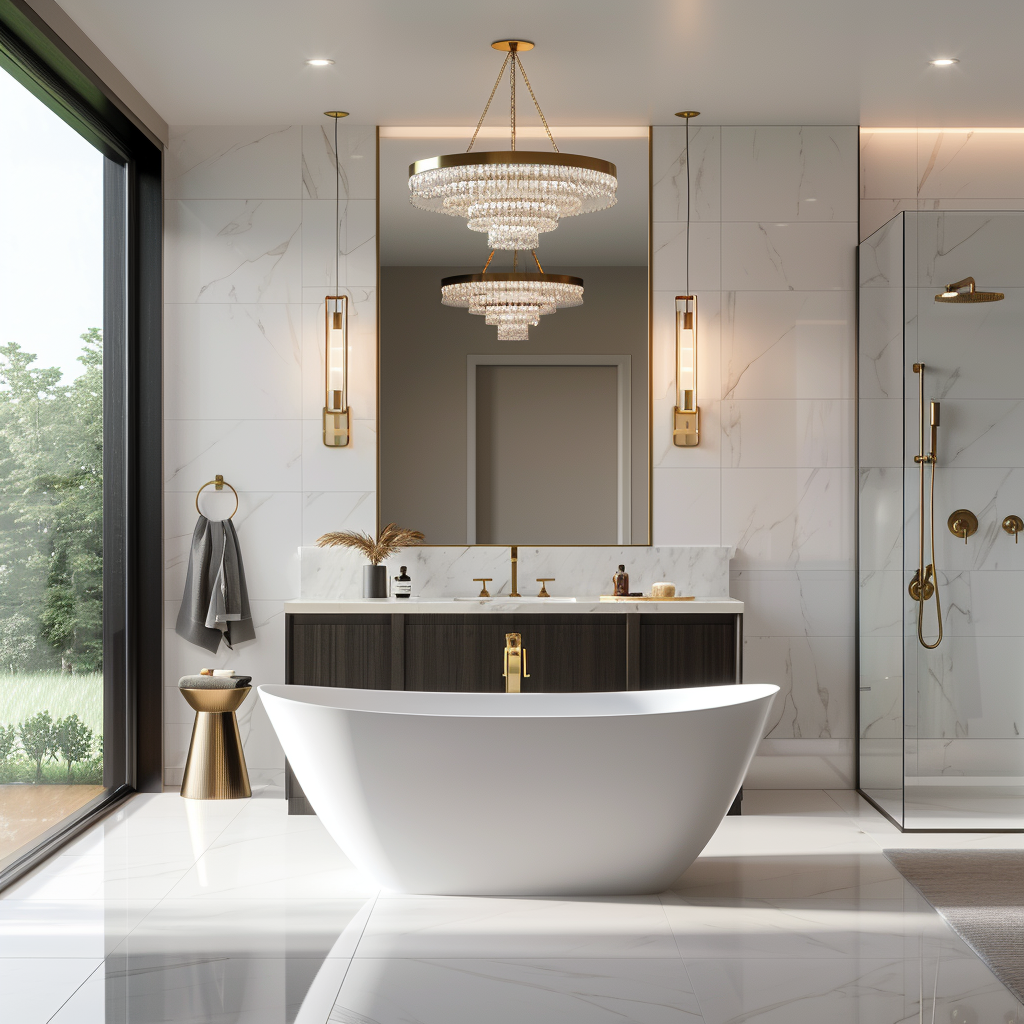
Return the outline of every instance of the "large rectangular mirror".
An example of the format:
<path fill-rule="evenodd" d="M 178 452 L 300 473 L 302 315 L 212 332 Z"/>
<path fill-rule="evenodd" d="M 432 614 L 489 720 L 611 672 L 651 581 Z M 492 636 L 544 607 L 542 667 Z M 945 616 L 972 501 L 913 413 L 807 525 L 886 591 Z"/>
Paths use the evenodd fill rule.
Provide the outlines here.
<path fill-rule="evenodd" d="M 617 203 L 609 209 L 563 220 L 555 230 L 541 235 L 536 257 L 544 274 L 583 278 L 583 304 L 543 316 L 524 341 L 500 341 L 483 316 L 441 304 L 442 278 L 481 273 L 490 254 L 486 233 L 469 230 L 464 219 L 420 210 L 409 204 L 409 165 L 424 158 L 465 151 L 469 133 L 379 129 L 379 520 L 422 530 L 428 544 L 618 545 L 650 543 L 650 136 L 646 127 L 588 135 L 577 129 L 567 138 L 554 131 L 561 150 L 611 161 L 618 171 Z M 497 250 L 486 272 L 538 269 L 532 253 Z M 519 137 L 517 150 L 552 149 L 545 136 Z M 478 140 L 476 149 L 509 149 L 506 138 Z"/>

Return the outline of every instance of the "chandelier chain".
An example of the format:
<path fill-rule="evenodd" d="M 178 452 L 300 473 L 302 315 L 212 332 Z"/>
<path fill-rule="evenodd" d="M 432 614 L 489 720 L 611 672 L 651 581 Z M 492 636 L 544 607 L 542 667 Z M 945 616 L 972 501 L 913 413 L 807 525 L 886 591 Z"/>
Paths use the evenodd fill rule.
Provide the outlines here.
<path fill-rule="evenodd" d="M 495 250 L 491 250 L 490 254 L 486 262 L 482 271 L 484 275 L 487 271 L 493 258 Z"/>
<path fill-rule="evenodd" d="M 512 60 L 510 68 L 511 104 L 511 150 L 515 152 L 516 134 L 516 106 L 515 83 L 515 72 L 517 60 L 515 50 L 511 51 Z"/>
<path fill-rule="evenodd" d="M 502 79 L 506 66 L 512 55 L 510 52 L 506 57 L 503 63 L 484 109 L 480 117 L 470 143 L 466 151 L 467 153 L 471 151 L 483 124 L 498 86 Z"/>
<path fill-rule="evenodd" d="M 542 274 L 544 273 L 542 266 L 541 266 L 534 250 L 531 250 L 531 254 L 533 257 L 537 266 L 539 272 Z"/>
<path fill-rule="evenodd" d="M 518 255 L 518 249 L 514 250 L 513 267 L 513 273 L 517 273 Z"/>
<path fill-rule="evenodd" d="M 539 105 L 520 58 L 516 55 L 516 60 L 518 63 L 520 72 L 529 91 L 536 109 L 555 152 L 558 153 L 559 149 L 553 138 L 552 134 L 542 110 Z"/>

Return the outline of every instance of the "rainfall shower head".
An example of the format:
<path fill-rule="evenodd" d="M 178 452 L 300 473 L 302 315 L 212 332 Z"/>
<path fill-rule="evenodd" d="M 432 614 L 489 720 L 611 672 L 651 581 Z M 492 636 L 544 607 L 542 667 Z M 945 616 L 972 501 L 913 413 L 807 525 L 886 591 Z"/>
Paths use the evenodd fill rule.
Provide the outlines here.
<path fill-rule="evenodd" d="M 935 302 L 956 303 L 975 303 L 999 301 L 1004 299 L 1004 293 L 978 291 L 973 277 L 969 277 L 949 285 L 944 292 L 935 296 Z"/>

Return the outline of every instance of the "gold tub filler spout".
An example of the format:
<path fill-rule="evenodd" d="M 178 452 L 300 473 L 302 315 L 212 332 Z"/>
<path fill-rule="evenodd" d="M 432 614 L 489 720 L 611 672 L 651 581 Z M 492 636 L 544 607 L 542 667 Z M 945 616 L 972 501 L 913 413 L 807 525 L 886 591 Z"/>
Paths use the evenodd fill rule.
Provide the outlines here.
<path fill-rule="evenodd" d="M 503 674 L 506 684 L 506 693 L 521 693 L 521 679 L 531 678 L 526 669 L 526 650 L 522 645 L 522 638 L 520 633 L 508 633 L 506 637 L 506 647 L 504 651 L 504 665 Z"/>

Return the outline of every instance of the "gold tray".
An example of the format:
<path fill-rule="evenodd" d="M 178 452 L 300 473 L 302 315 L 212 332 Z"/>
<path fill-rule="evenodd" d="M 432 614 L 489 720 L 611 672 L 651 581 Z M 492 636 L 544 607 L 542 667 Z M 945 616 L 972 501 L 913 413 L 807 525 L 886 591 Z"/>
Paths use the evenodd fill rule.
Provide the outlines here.
<path fill-rule="evenodd" d="M 652 597 L 644 596 L 638 597 L 600 595 L 600 601 L 605 602 L 660 602 L 683 601 L 691 601 L 696 600 L 694 596 Z"/>

